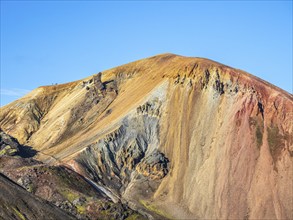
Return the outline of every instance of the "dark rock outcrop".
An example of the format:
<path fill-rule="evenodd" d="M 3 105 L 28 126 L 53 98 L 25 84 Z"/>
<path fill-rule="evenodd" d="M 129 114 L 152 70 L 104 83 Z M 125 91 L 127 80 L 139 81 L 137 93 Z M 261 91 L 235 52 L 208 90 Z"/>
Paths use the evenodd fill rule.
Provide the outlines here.
<path fill-rule="evenodd" d="M 17 140 L 14 138 L 10 136 L 4 132 L 0 129 L 0 156 L 7 155 L 11 156 L 16 154 L 19 153 L 19 148 L 20 146 Z"/>

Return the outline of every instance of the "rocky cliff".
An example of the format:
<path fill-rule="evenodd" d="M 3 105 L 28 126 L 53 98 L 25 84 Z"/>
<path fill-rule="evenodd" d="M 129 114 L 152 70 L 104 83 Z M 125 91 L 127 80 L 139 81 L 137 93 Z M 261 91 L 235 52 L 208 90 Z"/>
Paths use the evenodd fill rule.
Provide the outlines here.
<path fill-rule="evenodd" d="M 149 218 L 202 219 L 293 219 L 293 140 L 292 136 L 293 128 L 293 99 L 292 95 L 248 73 L 206 59 L 184 57 L 171 54 L 163 54 L 120 66 L 72 83 L 37 88 L 26 96 L 0 109 L 0 125 L 2 130 L 18 139 L 20 143 L 31 147 L 38 152 L 35 158 L 48 164 L 65 166 L 78 173 L 104 192 L 113 202 L 127 205 Z"/>

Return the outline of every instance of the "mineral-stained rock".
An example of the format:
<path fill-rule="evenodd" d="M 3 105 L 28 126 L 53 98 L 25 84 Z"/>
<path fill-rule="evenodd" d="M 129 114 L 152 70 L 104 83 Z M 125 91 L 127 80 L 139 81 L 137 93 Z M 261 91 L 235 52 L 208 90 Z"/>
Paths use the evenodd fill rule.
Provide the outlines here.
<path fill-rule="evenodd" d="M 168 171 L 168 164 L 169 160 L 161 153 L 156 150 L 154 152 L 146 157 L 140 162 L 136 168 L 138 172 L 147 177 L 149 177 L 154 180 L 157 179 L 161 179 L 165 177 L 167 175 Z"/>
<path fill-rule="evenodd" d="M 111 218 L 125 218 L 120 207 L 127 204 L 147 217 L 179 219 L 293 219 L 293 138 L 293 99 L 292 95 L 250 74 L 207 59 L 178 56 L 173 54 L 163 54 L 117 67 L 75 82 L 59 85 L 40 87 L 24 97 L 1 108 L 0 115 L 0 127 L 8 134 L 19 139 L 21 144 L 30 146 L 39 153 L 34 157 L 50 165 L 63 164 L 78 173 L 108 198 L 110 208 L 102 209 L 101 204 L 90 204 L 86 207 L 89 212 L 99 210 L 106 214 L 111 210 L 115 210 Z M 37 192 L 41 195 L 51 195 L 50 190 L 43 185 Z M 29 171 L 33 174 L 43 175 L 38 172 Z"/>

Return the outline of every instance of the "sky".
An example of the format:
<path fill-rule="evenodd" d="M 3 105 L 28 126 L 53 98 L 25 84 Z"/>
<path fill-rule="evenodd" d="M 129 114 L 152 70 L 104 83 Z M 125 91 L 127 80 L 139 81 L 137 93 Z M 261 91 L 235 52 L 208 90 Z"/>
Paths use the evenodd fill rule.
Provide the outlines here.
<path fill-rule="evenodd" d="M 291 93 L 292 92 L 292 1 L 5 1 L 1 0 L 1 93 L 0 106 L 5 105 L 19 98 L 31 90 L 43 85 L 59 84 L 84 78 L 98 72 L 136 60 L 163 53 L 172 53 L 187 56 L 208 58 L 232 67 L 244 70 L 265 80 Z"/>

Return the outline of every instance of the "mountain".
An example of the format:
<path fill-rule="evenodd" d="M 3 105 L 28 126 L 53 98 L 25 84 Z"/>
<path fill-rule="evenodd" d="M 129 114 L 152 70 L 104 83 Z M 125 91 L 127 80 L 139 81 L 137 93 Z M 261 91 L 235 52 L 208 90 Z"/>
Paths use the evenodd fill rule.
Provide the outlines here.
<path fill-rule="evenodd" d="M 104 194 L 114 204 L 122 204 L 150 219 L 174 218 L 179 219 L 293 219 L 293 213 L 293 123 L 293 95 L 286 92 L 250 74 L 207 59 L 178 56 L 173 54 L 163 54 L 137 61 L 98 73 L 85 79 L 65 84 L 39 87 L 24 97 L 1 108 L 0 119 L 0 126 L 3 131 L 17 139 L 20 144 L 31 147 L 36 153 L 34 159 L 52 167 L 64 167 L 81 176 Z"/>

